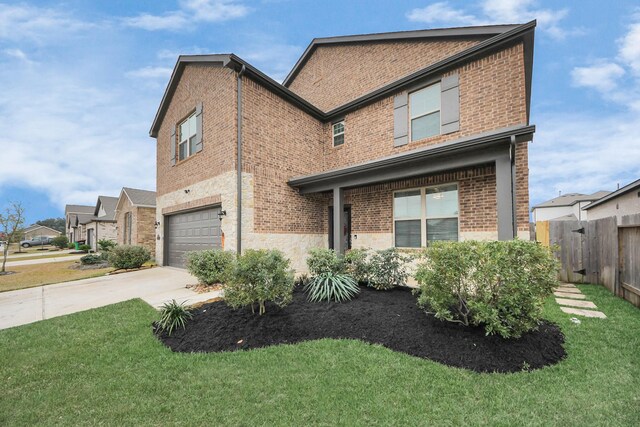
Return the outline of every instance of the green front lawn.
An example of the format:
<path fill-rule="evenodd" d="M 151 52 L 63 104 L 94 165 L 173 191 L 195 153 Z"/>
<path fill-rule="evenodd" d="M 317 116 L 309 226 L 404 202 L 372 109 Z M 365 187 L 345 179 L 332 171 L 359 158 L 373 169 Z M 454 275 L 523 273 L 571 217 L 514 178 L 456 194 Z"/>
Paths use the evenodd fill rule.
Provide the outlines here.
<path fill-rule="evenodd" d="M 605 320 L 583 319 L 581 325 L 574 326 L 551 299 L 546 307 L 546 317 L 561 324 L 566 335 L 568 359 L 558 365 L 530 373 L 504 374 L 478 374 L 445 366 L 356 341 L 325 340 L 236 353 L 212 354 L 174 354 L 152 337 L 150 324 L 157 314 L 142 301 L 136 300 L 0 332 L 0 384 L 0 425 L 60 424 L 161 425 L 175 424 L 212 425 L 365 425 L 369 424 L 400 425 L 640 425 L 640 310 L 597 286 L 579 286 L 609 317 Z"/>

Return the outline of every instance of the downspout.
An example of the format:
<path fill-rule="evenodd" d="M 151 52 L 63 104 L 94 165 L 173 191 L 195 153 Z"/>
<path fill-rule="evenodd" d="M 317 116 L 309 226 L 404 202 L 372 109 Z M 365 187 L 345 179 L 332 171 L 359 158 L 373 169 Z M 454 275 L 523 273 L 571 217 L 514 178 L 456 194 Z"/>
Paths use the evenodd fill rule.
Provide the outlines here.
<path fill-rule="evenodd" d="M 509 151 L 510 155 L 511 177 L 511 191 L 512 213 L 512 221 L 513 237 L 516 238 L 517 236 L 517 222 L 516 199 L 516 170 L 515 163 L 516 151 L 515 153 L 516 145 L 516 139 L 515 135 L 511 135 L 510 146 Z"/>
<path fill-rule="evenodd" d="M 246 69 L 245 65 L 242 66 L 237 76 L 237 238 L 236 251 L 239 256 L 242 252 L 242 77 Z"/>

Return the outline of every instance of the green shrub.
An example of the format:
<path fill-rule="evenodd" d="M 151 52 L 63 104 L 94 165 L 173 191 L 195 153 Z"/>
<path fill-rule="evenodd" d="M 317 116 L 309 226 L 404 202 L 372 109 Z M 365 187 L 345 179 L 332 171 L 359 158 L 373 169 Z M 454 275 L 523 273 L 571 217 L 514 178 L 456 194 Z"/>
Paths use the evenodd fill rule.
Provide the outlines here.
<path fill-rule="evenodd" d="M 309 252 L 306 262 L 312 276 L 314 276 L 326 273 L 344 274 L 346 266 L 344 258 L 336 253 L 333 249 L 313 248 Z"/>
<path fill-rule="evenodd" d="M 84 265 L 91 265 L 98 264 L 104 261 L 104 260 L 101 256 L 92 254 L 87 254 L 89 255 L 82 256 L 80 259 L 81 264 Z"/>
<path fill-rule="evenodd" d="M 558 264 L 550 249 L 532 242 L 515 240 L 495 242 L 436 242 L 426 250 L 427 260 L 419 266 L 416 276 L 419 286 L 418 305 L 440 319 L 470 325 L 483 325 L 487 334 L 498 334 L 504 338 L 519 337 L 524 333 L 536 328 L 539 323 L 544 302 L 557 285 Z"/>
<path fill-rule="evenodd" d="M 346 265 L 345 272 L 359 283 L 364 284 L 368 284 L 371 273 L 371 263 L 368 261 L 369 253 L 368 249 L 352 249 L 345 254 L 344 259 Z"/>
<path fill-rule="evenodd" d="M 116 246 L 116 242 L 106 239 L 102 239 L 98 241 L 98 246 L 101 252 L 108 252 L 113 248 Z"/>
<path fill-rule="evenodd" d="M 170 302 L 163 304 L 160 309 L 160 318 L 158 322 L 158 326 L 160 330 L 164 331 L 169 335 L 171 335 L 173 331 L 179 327 L 185 328 L 186 322 L 194 316 L 191 311 L 184 303 L 177 303 L 175 299 Z"/>
<path fill-rule="evenodd" d="M 369 265 L 369 278 L 368 285 L 378 290 L 387 290 L 397 286 L 405 286 L 408 278 L 407 264 L 412 258 L 403 255 L 395 248 L 376 251 L 370 258 Z"/>
<path fill-rule="evenodd" d="M 91 246 L 86 244 L 81 244 L 83 245 L 79 245 L 78 249 L 81 251 L 85 252 L 85 253 L 90 251 L 91 250 Z"/>
<path fill-rule="evenodd" d="M 259 314 L 262 315 L 265 311 L 265 303 L 270 300 L 282 308 L 292 302 L 292 295 L 294 284 L 294 275 L 290 267 L 290 262 L 279 250 L 256 250 L 248 249 L 238 258 L 232 279 L 225 287 L 224 294 L 225 302 L 234 309 L 244 306 L 250 306 L 255 314 L 255 303 L 259 305 Z"/>
<path fill-rule="evenodd" d="M 337 274 L 330 272 L 326 272 L 315 276 L 308 282 L 304 289 L 308 294 L 308 300 L 314 302 L 325 301 L 329 301 L 333 300 L 339 302 L 350 300 L 359 292 L 359 288 L 357 282 L 350 276 L 342 274 Z"/>
<path fill-rule="evenodd" d="M 233 271 L 236 259 L 235 253 L 228 251 L 213 249 L 215 250 L 208 250 L 188 252 L 186 256 L 187 263 L 186 265 L 189 272 L 199 279 L 200 283 L 211 285 L 217 283 L 227 283 Z"/>
<path fill-rule="evenodd" d="M 51 243 L 52 245 L 61 249 L 68 248 L 69 244 L 68 238 L 64 235 L 60 235 L 52 239 Z"/>
<path fill-rule="evenodd" d="M 68 249 L 75 249 L 75 243 L 70 242 L 67 246 Z"/>
<path fill-rule="evenodd" d="M 116 246 L 110 250 L 108 257 L 109 264 L 117 269 L 132 269 L 139 268 L 152 258 L 148 249 L 142 246 L 137 246 L 123 245 L 121 246 Z"/>

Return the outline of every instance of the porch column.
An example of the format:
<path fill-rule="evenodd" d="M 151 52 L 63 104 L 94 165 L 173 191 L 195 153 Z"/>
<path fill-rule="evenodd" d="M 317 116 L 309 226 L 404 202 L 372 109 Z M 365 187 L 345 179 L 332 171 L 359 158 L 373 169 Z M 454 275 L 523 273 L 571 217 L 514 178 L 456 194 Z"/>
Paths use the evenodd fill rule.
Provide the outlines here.
<path fill-rule="evenodd" d="M 495 162 L 496 176 L 497 219 L 498 235 L 498 240 L 510 240 L 514 238 L 514 202 L 511 159 L 508 151 L 497 157 Z"/>
<path fill-rule="evenodd" d="M 343 188 L 337 187 L 333 187 L 333 236 L 334 250 L 339 254 L 344 254 L 345 249 L 343 231 L 345 226 L 343 213 L 344 211 L 344 193 Z"/>

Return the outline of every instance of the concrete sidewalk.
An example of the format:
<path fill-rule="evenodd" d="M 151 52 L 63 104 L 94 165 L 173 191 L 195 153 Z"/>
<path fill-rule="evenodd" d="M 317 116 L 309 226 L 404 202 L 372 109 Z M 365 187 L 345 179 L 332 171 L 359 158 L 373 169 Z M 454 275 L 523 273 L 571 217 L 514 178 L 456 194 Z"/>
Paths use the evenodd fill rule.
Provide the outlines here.
<path fill-rule="evenodd" d="M 24 258 L 38 256 L 56 256 L 62 254 L 66 254 L 76 251 L 72 250 L 65 249 L 67 250 L 51 251 L 43 251 L 33 252 L 18 254 L 12 254 L 7 256 L 7 261 L 12 260 L 19 260 L 20 258 Z"/>
<path fill-rule="evenodd" d="M 41 264 L 59 262 L 70 261 L 74 261 L 79 259 L 86 254 L 79 255 L 74 255 L 59 257 L 50 257 L 32 260 L 25 260 L 7 261 L 6 267 L 11 267 L 27 265 Z"/>
<path fill-rule="evenodd" d="M 184 270 L 164 267 L 62 283 L 0 293 L 0 329 L 12 327 L 107 305 L 135 298 L 141 298 L 152 306 L 157 308 L 171 299 L 192 304 L 221 296 L 221 291 L 200 294 L 185 288 L 186 285 L 198 283 L 196 279 Z"/>

